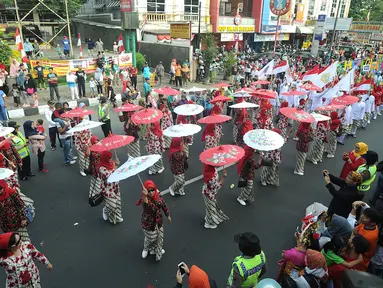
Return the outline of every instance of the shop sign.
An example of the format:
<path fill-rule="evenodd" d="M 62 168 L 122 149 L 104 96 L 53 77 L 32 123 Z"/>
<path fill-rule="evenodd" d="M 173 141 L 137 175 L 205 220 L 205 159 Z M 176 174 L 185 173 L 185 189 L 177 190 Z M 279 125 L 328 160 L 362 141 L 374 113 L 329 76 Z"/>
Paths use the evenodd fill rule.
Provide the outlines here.
<path fill-rule="evenodd" d="M 383 41 L 383 33 L 372 33 L 371 36 L 370 40 L 381 41 Z"/>
<path fill-rule="evenodd" d="M 221 25 L 223 26 L 218 26 L 217 30 L 219 34 L 220 33 L 233 33 L 238 32 L 247 33 L 251 33 L 255 32 L 255 26 L 253 25 L 246 25 L 248 26 L 243 25 L 239 26 L 231 25 Z"/>
<path fill-rule="evenodd" d="M 176 39 L 180 38 L 183 39 L 190 39 L 191 35 L 190 27 L 190 23 L 171 23 L 170 26 L 170 34 L 171 38 Z"/>
<path fill-rule="evenodd" d="M 352 22 L 350 29 L 350 31 L 365 32 L 378 32 L 383 31 L 383 25 L 382 23 L 372 24 L 369 22 Z"/>
<path fill-rule="evenodd" d="M 242 21 L 242 19 L 241 15 L 237 14 L 234 19 L 234 24 L 238 26 L 241 25 Z"/>
<path fill-rule="evenodd" d="M 221 42 L 226 42 L 239 41 L 243 41 L 243 34 L 241 33 L 222 33 L 220 34 L 221 40 Z"/>
<path fill-rule="evenodd" d="M 270 0 L 270 9 L 272 13 L 278 16 L 284 15 L 289 12 L 291 4 L 291 0 Z"/>
<path fill-rule="evenodd" d="M 277 26 L 275 25 L 262 25 L 262 33 L 276 33 Z M 281 29 L 281 26 L 278 26 L 278 30 L 280 33 Z"/>
<path fill-rule="evenodd" d="M 271 42 L 275 40 L 275 35 L 263 35 L 255 34 L 254 37 L 254 42 Z M 278 34 L 278 38 L 277 41 L 288 41 L 289 39 L 289 34 Z"/>
<path fill-rule="evenodd" d="M 120 11 L 123 12 L 132 12 L 132 0 L 120 0 Z"/>

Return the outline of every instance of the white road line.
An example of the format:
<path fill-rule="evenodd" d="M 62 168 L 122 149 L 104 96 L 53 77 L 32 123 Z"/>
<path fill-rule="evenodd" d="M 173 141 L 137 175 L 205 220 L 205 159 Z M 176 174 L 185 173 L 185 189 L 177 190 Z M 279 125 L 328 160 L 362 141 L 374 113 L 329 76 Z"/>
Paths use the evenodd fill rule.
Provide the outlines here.
<path fill-rule="evenodd" d="M 186 186 L 202 179 L 203 177 L 203 175 L 201 175 L 186 181 L 184 186 Z M 237 163 L 232 163 L 232 164 L 217 168 L 217 170 L 218 172 L 224 169 L 225 168 L 227 168 L 232 166 L 236 164 Z M 161 195 L 165 195 L 169 193 L 169 188 L 165 190 L 160 192 Z"/>

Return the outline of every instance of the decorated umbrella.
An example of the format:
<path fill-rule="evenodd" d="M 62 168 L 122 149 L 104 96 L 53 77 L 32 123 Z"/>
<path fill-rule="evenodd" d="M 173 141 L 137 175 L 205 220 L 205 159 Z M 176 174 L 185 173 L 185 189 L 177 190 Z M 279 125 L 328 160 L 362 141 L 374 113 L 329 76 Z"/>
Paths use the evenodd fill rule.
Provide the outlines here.
<path fill-rule="evenodd" d="M 200 119 L 199 118 L 198 123 L 203 124 L 214 124 L 226 122 L 232 119 L 232 117 L 231 116 L 221 115 L 211 115 L 213 116 L 208 116 Z"/>
<path fill-rule="evenodd" d="M 135 158 L 131 157 L 122 165 L 107 178 L 108 183 L 117 182 L 121 180 L 126 179 L 132 176 L 137 175 L 140 180 L 141 184 L 142 184 L 141 177 L 137 174 L 145 170 L 155 164 L 161 157 L 161 155 L 154 154 L 156 155 L 148 155 L 137 157 Z"/>
<path fill-rule="evenodd" d="M 187 115 L 185 116 L 192 115 L 196 115 L 200 113 L 204 110 L 203 106 L 196 104 L 185 104 L 177 106 L 174 110 L 174 112 L 179 115 Z"/>
<path fill-rule="evenodd" d="M 242 89 L 238 89 L 233 93 L 244 93 L 248 92 L 246 93 L 251 93 L 255 91 L 254 89 L 250 88 L 240 88 Z"/>
<path fill-rule="evenodd" d="M 119 107 L 114 108 L 113 110 L 116 112 L 128 112 L 135 111 L 143 109 L 143 107 L 142 106 L 128 103 L 126 104 L 125 104 Z"/>
<path fill-rule="evenodd" d="M 104 125 L 104 123 L 96 121 L 89 121 L 83 120 L 83 121 L 74 127 L 69 130 L 68 132 L 72 133 L 77 132 L 83 131 L 89 129 L 95 128 L 100 126 L 103 125 Z"/>
<path fill-rule="evenodd" d="M 305 90 L 312 91 L 322 91 L 322 88 L 319 87 L 315 85 L 310 83 L 307 83 L 299 87 Z"/>
<path fill-rule="evenodd" d="M 89 115 L 94 114 L 94 111 L 86 109 L 82 109 L 82 108 L 77 107 L 73 109 L 62 114 L 61 113 L 61 117 L 68 118 L 83 117 Z"/>
<path fill-rule="evenodd" d="M 213 85 L 213 87 L 217 88 L 221 88 L 233 86 L 233 85 L 226 83 L 225 83 L 221 81 L 221 82 L 218 83 Z"/>
<path fill-rule="evenodd" d="M 236 92 L 231 95 L 234 97 L 250 97 L 253 96 L 249 93 L 251 92 L 243 91 L 239 91 L 241 92 Z"/>
<path fill-rule="evenodd" d="M 14 173 L 11 169 L 5 168 L 0 168 L 0 178 L 1 180 L 6 179 L 13 175 Z"/>
<path fill-rule="evenodd" d="M 285 107 L 280 109 L 280 112 L 284 115 L 289 118 L 297 121 L 310 123 L 315 122 L 315 118 L 311 115 L 303 110 L 298 109 L 294 108 Z"/>
<path fill-rule="evenodd" d="M 201 130 L 201 127 L 199 125 L 193 124 L 177 124 L 179 125 L 174 125 L 169 127 L 163 131 L 163 134 L 168 137 L 184 137 L 196 134 L 197 133 Z"/>
<path fill-rule="evenodd" d="M 182 91 L 189 94 L 191 93 L 202 92 L 208 90 L 205 88 L 195 87 L 195 86 L 189 89 L 185 89 Z"/>
<path fill-rule="evenodd" d="M 153 91 L 158 94 L 166 95 L 170 95 L 172 96 L 181 94 L 182 93 L 178 90 L 171 88 L 167 86 L 164 87 L 155 89 Z"/>
<path fill-rule="evenodd" d="M 1 141 L 0 142 L 0 147 L 2 147 L 6 144 L 11 142 L 9 141 L 11 141 L 13 137 L 16 137 L 13 135 Z"/>
<path fill-rule="evenodd" d="M 260 90 L 256 90 L 253 92 L 253 96 L 256 97 L 264 99 L 275 99 L 277 97 L 277 93 L 273 91 L 262 89 L 258 89 Z"/>
<path fill-rule="evenodd" d="M 3 137 L 11 133 L 15 130 L 13 127 L 0 127 L 0 137 Z"/>
<path fill-rule="evenodd" d="M 271 82 L 269 81 L 263 80 L 259 80 L 255 82 L 250 83 L 252 84 L 250 85 L 264 85 L 271 84 Z"/>
<path fill-rule="evenodd" d="M 134 141 L 134 137 L 133 136 L 121 135 L 116 135 L 110 134 L 110 135 L 103 139 L 97 143 L 91 146 L 90 145 L 90 150 L 94 152 L 100 152 L 108 150 L 116 149 L 127 145 Z"/>
<path fill-rule="evenodd" d="M 336 104 L 337 105 L 351 105 L 358 102 L 359 100 L 359 98 L 355 96 L 345 95 L 343 96 L 337 97 L 333 99 L 330 103 L 332 105 Z"/>
<path fill-rule="evenodd" d="M 331 119 L 329 116 L 324 115 L 316 113 L 315 114 L 314 112 L 310 114 L 316 119 L 314 120 L 319 122 L 322 121 L 327 121 Z"/>
<path fill-rule="evenodd" d="M 250 146 L 254 149 L 264 151 L 269 151 L 278 149 L 283 146 L 284 142 L 284 141 L 283 137 L 279 134 L 271 130 L 261 129 L 256 129 L 248 132 L 244 135 L 243 139 L 246 145 Z"/>
<path fill-rule="evenodd" d="M 316 111 L 331 111 L 343 109 L 347 106 L 344 105 L 332 104 L 328 105 L 315 108 Z"/>
<path fill-rule="evenodd" d="M 232 99 L 228 97 L 220 95 L 218 96 L 213 99 L 209 101 L 209 103 L 213 103 L 224 102 L 231 101 Z"/>
<path fill-rule="evenodd" d="M 231 164 L 236 162 L 240 160 L 244 155 L 244 149 L 238 146 L 234 145 L 223 145 L 215 147 L 206 150 L 200 154 L 200 161 L 208 165 L 215 166 L 223 166 Z"/>
<path fill-rule="evenodd" d="M 282 92 L 281 95 L 284 96 L 299 96 L 306 95 L 307 93 L 307 92 L 295 90 L 291 90 L 287 92 Z"/>
<path fill-rule="evenodd" d="M 260 106 L 257 104 L 244 101 L 230 106 L 228 107 L 232 108 L 255 108 Z"/>
<path fill-rule="evenodd" d="M 156 122 L 160 120 L 163 116 L 163 112 L 157 109 L 148 108 L 135 113 L 131 116 L 131 120 L 137 124 L 147 124 Z"/>

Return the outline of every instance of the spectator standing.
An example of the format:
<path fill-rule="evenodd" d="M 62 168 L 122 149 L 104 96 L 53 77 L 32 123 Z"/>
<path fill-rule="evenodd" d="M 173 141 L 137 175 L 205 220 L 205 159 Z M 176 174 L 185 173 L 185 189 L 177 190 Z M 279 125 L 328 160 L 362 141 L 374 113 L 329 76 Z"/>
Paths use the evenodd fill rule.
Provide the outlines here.
<path fill-rule="evenodd" d="M 102 69 L 98 67 L 95 72 L 94 79 L 95 77 L 95 81 L 97 88 L 97 93 L 99 97 L 103 95 L 102 85 L 103 83 L 103 74 Z"/>
<path fill-rule="evenodd" d="M 45 117 L 48 122 L 49 131 L 49 135 L 51 146 L 51 150 L 54 151 L 55 151 L 56 147 L 56 134 L 60 142 L 60 140 L 58 137 L 58 131 L 56 125 L 56 123 L 52 121 L 52 115 L 55 109 L 54 106 L 54 102 L 51 100 L 49 100 L 47 104 L 48 104 L 48 109 L 45 110 Z M 61 147 L 61 142 L 60 145 Z"/>
<path fill-rule="evenodd" d="M 100 52 L 104 51 L 104 47 L 103 46 L 104 44 L 100 38 L 95 42 L 95 48 L 97 53 L 102 53 Z"/>
<path fill-rule="evenodd" d="M 122 93 L 124 93 L 127 89 L 127 87 L 131 79 L 130 78 L 130 74 L 127 68 L 123 70 L 122 70 L 120 74 L 121 74 L 121 79 L 123 87 L 122 89 Z"/>
<path fill-rule="evenodd" d="M 37 90 L 37 87 L 35 82 L 31 74 L 27 74 L 25 80 L 25 84 L 24 84 L 27 94 L 30 105 L 33 105 L 33 98 L 32 98 L 35 92 L 36 94 Z"/>
<path fill-rule="evenodd" d="M 28 58 L 31 58 L 32 57 L 33 49 L 33 45 L 29 42 L 29 38 L 26 38 L 25 42 L 24 43 L 24 50 Z"/>
<path fill-rule="evenodd" d="M 77 159 L 77 157 L 72 155 L 72 134 L 68 133 L 68 131 L 71 127 L 70 122 L 64 122 L 63 120 L 56 118 L 55 123 L 56 121 L 56 126 L 58 131 L 60 140 L 62 145 L 63 145 L 63 151 L 64 155 L 65 165 L 72 165 L 76 163 L 75 159 Z"/>
<path fill-rule="evenodd" d="M 145 62 L 144 67 L 142 71 L 142 75 L 144 79 L 147 78 L 149 78 L 149 80 L 151 75 L 150 71 L 150 67 L 149 67 L 147 62 Z"/>
<path fill-rule="evenodd" d="M 0 90 L 0 120 L 3 121 L 7 121 L 8 119 L 8 115 L 5 104 L 4 98 L 6 98 L 6 96 L 3 90 Z"/>
<path fill-rule="evenodd" d="M 27 106 L 26 102 L 27 102 L 26 96 L 25 81 L 25 74 L 26 70 L 22 63 L 21 65 L 20 63 L 16 79 L 16 83 L 20 91 L 21 96 L 23 100 L 23 106 Z"/>
<path fill-rule="evenodd" d="M 64 36 L 62 41 L 63 47 L 64 56 L 68 58 L 70 54 L 70 42 L 68 38 L 66 37 L 68 36 Z"/>
<path fill-rule="evenodd" d="M 49 68 L 49 72 L 47 76 L 49 86 L 50 94 L 50 100 L 54 101 L 54 95 L 55 93 L 58 101 L 59 102 L 61 102 L 61 98 L 59 94 L 58 85 L 58 79 L 57 74 L 53 72 L 53 68 Z"/>
<path fill-rule="evenodd" d="M 37 64 L 34 68 L 37 74 L 37 78 L 40 90 L 41 89 L 44 87 L 45 91 L 47 89 L 44 77 L 44 67 L 39 64 L 41 63 L 37 62 L 35 63 Z"/>
<path fill-rule="evenodd" d="M 136 67 L 133 66 L 130 70 L 131 76 L 130 74 L 131 82 L 131 83 L 134 88 L 134 90 L 137 90 L 137 75 L 138 71 Z"/>
<path fill-rule="evenodd" d="M 152 90 L 150 84 L 149 85 L 150 78 L 147 77 L 143 79 L 145 80 L 144 83 L 144 93 L 146 104 L 148 101 L 148 97 Z"/>
<path fill-rule="evenodd" d="M 118 65 L 117 61 L 113 61 L 112 68 L 113 81 L 113 85 L 119 85 L 120 71 L 119 65 Z"/>
<path fill-rule="evenodd" d="M 91 77 L 89 83 L 90 93 L 90 97 L 93 98 L 95 97 L 96 85 L 96 80 L 95 82 L 94 77 Z"/>
<path fill-rule="evenodd" d="M 66 79 L 70 93 L 71 97 L 72 100 L 79 99 L 78 94 L 77 86 L 76 81 L 76 75 L 74 74 L 69 70 L 66 76 Z"/>
<path fill-rule="evenodd" d="M 101 128 L 104 134 L 104 137 L 106 137 L 111 133 L 112 133 L 111 127 L 110 112 L 110 106 L 107 102 L 107 98 L 105 97 L 100 97 L 98 108 L 98 113 L 99 121 L 105 124 L 101 126 Z"/>
<path fill-rule="evenodd" d="M 158 78 L 158 79 L 160 86 L 162 83 L 162 78 L 164 75 L 164 67 L 162 63 L 162 62 L 161 60 L 157 66 L 156 65 L 155 71 L 156 75 Z"/>
<path fill-rule="evenodd" d="M 78 86 L 79 96 L 80 98 L 85 97 L 86 97 L 85 87 L 86 77 L 86 72 L 82 69 L 81 65 L 76 72 L 77 82 Z"/>
<path fill-rule="evenodd" d="M 179 62 L 178 61 L 175 67 L 175 81 L 176 87 L 182 87 L 182 68 Z"/>
<path fill-rule="evenodd" d="M 90 37 L 87 42 L 88 54 L 89 57 L 93 57 L 94 56 L 93 54 L 93 50 L 95 46 L 95 44 Z"/>

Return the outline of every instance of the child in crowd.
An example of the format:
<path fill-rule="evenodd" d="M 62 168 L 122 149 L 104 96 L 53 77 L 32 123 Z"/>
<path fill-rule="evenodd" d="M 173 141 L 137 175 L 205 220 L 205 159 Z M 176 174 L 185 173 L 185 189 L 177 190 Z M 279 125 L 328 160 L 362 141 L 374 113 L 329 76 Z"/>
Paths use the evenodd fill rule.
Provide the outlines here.
<path fill-rule="evenodd" d="M 89 83 L 90 93 L 91 98 L 94 98 L 95 97 L 96 81 L 95 82 L 94 77 L 91 77 Z"/>
<path fill-rule="evenodd" d="M 17 85 L 16 83 L 14 84 L 12 84 L 12 89 L 11 91 L 13 96 L 14 102 L 16 107 L 20 107 L 21 105 L 20 94 L 21 94 L 20 90 Z"/>
<path fill-rule="evenodd" d="M 118 46 L 116 42 L 113 42 L 113 52 L 116 54 L 118 54 Z"/>
<path fill-rule="evenodd" d="M 58 55 L 60 59 L 62 58 L 62 54 L 60 45 L 58 44 L 57 43 L 56 50 Z"/>
<path fill-rule="evenodd" d="M 34 92 L 33 95 L 33 105 L 32 106 L 33 108 L 38 107 L 38 96 L 37 92 Z"/>
<path fill-rule="evenodd" d="M 36 128 L 40 134 L 45 134 L 45 129 L 43 125 L 43 120 L 41 119 L 37 119 L 36 122 Z M 39 140 L 40 144 L 40 147 L 43 147 L 44 143 L 44 140 Z"/>

